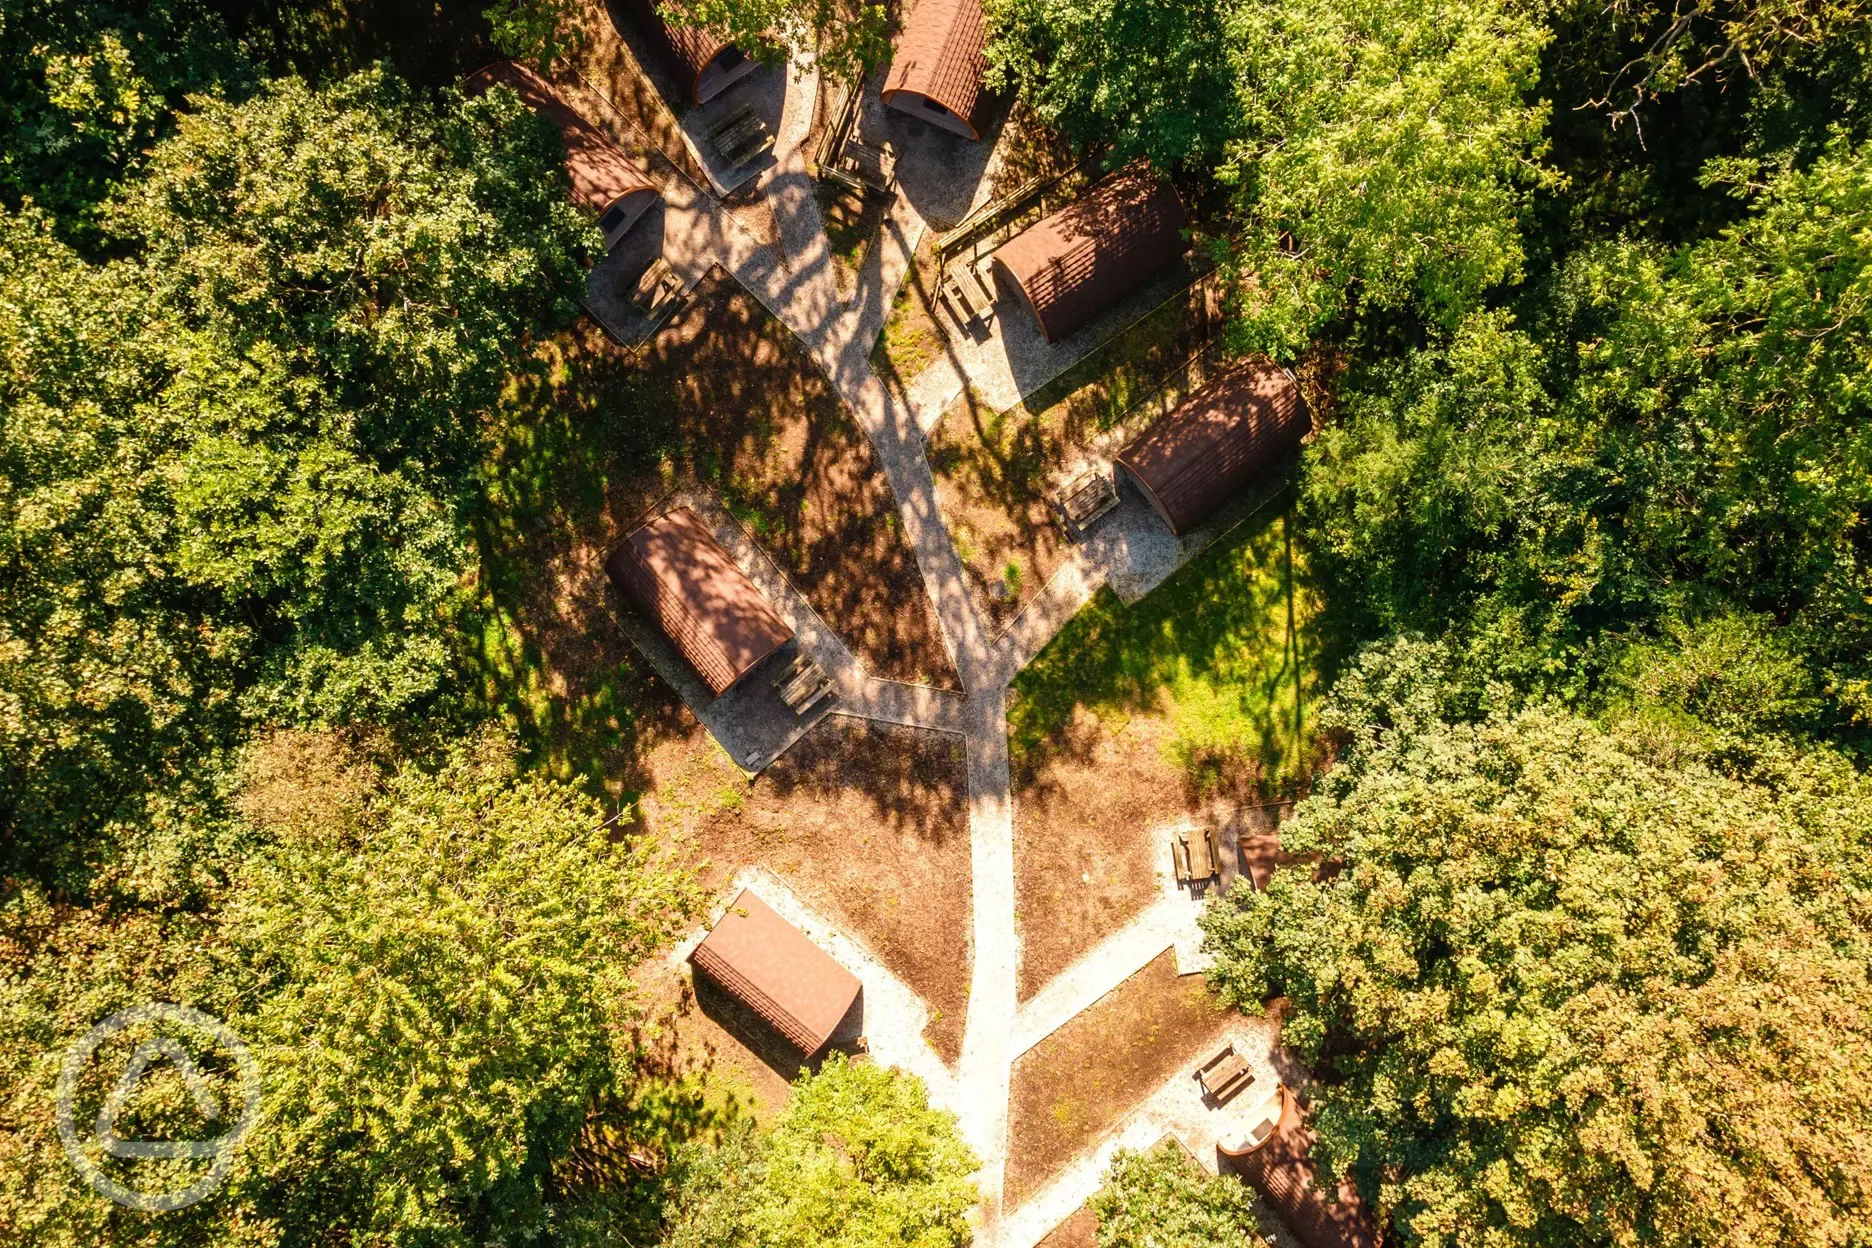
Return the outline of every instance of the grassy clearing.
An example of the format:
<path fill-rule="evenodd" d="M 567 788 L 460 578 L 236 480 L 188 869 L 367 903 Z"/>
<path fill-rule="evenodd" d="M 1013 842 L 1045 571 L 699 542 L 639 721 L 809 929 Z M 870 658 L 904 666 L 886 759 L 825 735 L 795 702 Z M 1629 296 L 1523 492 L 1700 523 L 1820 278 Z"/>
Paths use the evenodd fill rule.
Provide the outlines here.
<path fill-rule="evenodd" d="M 911 268 L 895 297 L 889 317 L 871 353 L 872 364 L 883 375 L 895 377 L 906 385 L 940 355 L 944 345 L 942 332 L 936 322 L 937 274 L 931 240 L 927 236 L 917 249 Z"/>
<path fill-rule="evenodd" d="M 1079 707 L 1113 724 L 1135 715 L 1163 714 L 1172 726 L 1164 748 L 1198 792 L 1224 789 L 1273 796 L 1291 793 L 1315 761 L 1308 713 L 1317 694 L 1324 643 L 1320 597 L 1308 582 L 1303 554 L 1291 543 L 1292 521 L 1281 498 L 1242 524 L 1142 601 L 1127 607 L 1108 589 L 1101 591 L 1018 677 L 1009 717 L 1010 743 L 1016 763 L 1035 761 L 1057 742 Z"/>

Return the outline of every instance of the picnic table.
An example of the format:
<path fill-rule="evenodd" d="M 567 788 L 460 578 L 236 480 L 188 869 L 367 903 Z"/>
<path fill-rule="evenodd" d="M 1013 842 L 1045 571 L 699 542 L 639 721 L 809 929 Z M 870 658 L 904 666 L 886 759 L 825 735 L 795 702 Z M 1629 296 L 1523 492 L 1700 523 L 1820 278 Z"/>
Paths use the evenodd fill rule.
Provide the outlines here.
<path fill-rule="evenodd" d="M 831 683 L 822 670 L 806 653 L 800 652 L 776 675 L 772 683 L 784 703 L 797 715 L 803 716 L 822 699 L 831 693 Z"/>
<path fill-rule="evenodd" d="M 1231 1042 L 1196 1070 L 1195 1077 L 1205 1097 L 1215 1104 L 1223 1104 L 1253 1083 L 1254 1076 L 1246 1060 L 1236 1052 Z"/>
<path fill-rule="evenodd" d="M 658 257 L 640 277 L 629 298 L 630 305 L 649 320 L 655 322 L 676 305 L 682 290 L 682 278 L 676 273 L 662 256 Z"/>
<path fill-rule="evenodd" d="M 848 185 L 855 181 L 859 190 L 867 189 L 888 195 L 894 188 L 896 183 L 894 150 L 886 143 L 875 147 L 854 139 L 846 141 L 835 165 L 837 171 L 848 176 L 844 179 Z"/>
<path fill-rule="evenodd" d="M 987 256 L 972 261 L 960 261 L 950 266 L 941 285 L 941 297 L 959 324 L 965 326 L 978 319 L 985 325 L 993 319 L 995 294 L 992 276 L 988 271 L 991 261 Z"/>
<path fill-rule="evenodd" d="M 1185 829 L 1173 834 L 1172 849 L 1177 882 L 1182 883 L 1213 879 L 1219 876 L 1218 858 L 1212 829 Z"/>
<path fill-rule="evenodd" d="M 719 160 L 731 170 L 736 169 L 770 150 L 774 144 L 774 137 L 760 117 L 748 105 L 742 105 L 711 129 L 708 136 L 710 146 Z"/>
<path fill-rule="evenodd" d="M 1091 524 L 1117 506 L 1119 500 L 1115 484 L 1110 474 L 1100 468 L 1091 468 L 1073 477 L 1062 492 L 1056 505 L 1060 512 L 1069 536 L 1078 537 L 1083 535 Z"/>

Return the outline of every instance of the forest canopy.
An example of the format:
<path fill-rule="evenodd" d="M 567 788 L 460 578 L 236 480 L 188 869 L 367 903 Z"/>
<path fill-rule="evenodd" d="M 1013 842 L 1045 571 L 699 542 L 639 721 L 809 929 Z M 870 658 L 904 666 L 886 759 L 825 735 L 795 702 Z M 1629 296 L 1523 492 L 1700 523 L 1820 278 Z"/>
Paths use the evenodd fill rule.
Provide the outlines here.
<path fill-rule="evenodd" d="M 633 355 L 598 395 L 555 392 L 578 353 L 612 348 L 571 330 L 602 238 L 569 198 L 563 137 L 504 87 L 467 99 L 462 74 L 505 55 L 565 73 L 608 10 L 569 0 L 162 0 L 141 4 L 0 0 L 0 1226 L 33 1244 L 963 1245 L 993 1180 L 920 1078 L 843 1058 L 800 1076 L 757 1129 L 657 1057 L 643 976 L 706 908 L 694 847 L 642 816 L 643 776 L 596 774 L 652 750 L 652 733 L 594 696 L 614 751 L 560 766 L 515 736 L 516 703 L 566 714 L 567 689 L 478 655 L 539 642 L 499 631 L 515 605 L 485 557 L 523 494 L 558 506 L 569 460 L 663 478 L 672 460 Z M 987 71 L 1017 182 L 1024 143 L 1092 176 L 1144 159 L 1175 184 L 1222 297 L 1221 352 L 1265 352 L 1295 373 L 1315 426 L 1279 499 L 1318 619 L 1319 684 L 1281 841 L 1301 862 L 1205 911 L 1214 992 L 1251 1015 L 1278 1007 L 1327 1173 L 1350 1178 L 1405 1248 L 1861 1247 L 1872 1242 L 1872 781 L 1872 13 L 1858 0 L 1438 0 L 984 0 Z M 144 1224 L 93 1198 L 66 1161 L 52 1119 L 58 1048 L 115 1009 L 151 999 L 192 1003 L 233 1023 L 268 1060 L 267 1120 L 214 1201 Z M 874 86 L 903 8 L 852 0 L 670 0 L 664 18 L 714 28 L 761 60 Z M 1101 1245 L 1256 1243 L 1247 1191 L 1163 1151 L 1119 1154 L 1094 1206 Z M 157 1133 L 202 1125 L 179 1083 L 138 1111 Z M 561 425 L 506 409 L 525 386 L 566 398 Z M 594 533 L 619 520 L 604 497 L 579 502 Z"/>

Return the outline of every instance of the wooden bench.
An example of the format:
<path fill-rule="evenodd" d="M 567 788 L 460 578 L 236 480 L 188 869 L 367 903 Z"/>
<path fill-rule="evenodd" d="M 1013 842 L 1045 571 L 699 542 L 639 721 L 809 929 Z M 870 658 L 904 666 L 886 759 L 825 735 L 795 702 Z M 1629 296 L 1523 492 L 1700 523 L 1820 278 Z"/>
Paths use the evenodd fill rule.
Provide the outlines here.
<path fill-rule="evenodd" d="M 1063 490 L 1056 504 L 1069 536 L 1081 538 L 1092 523 L 1116 507 L 1119 499 L 1111 474 L 1098 469 L 1090 469 L 1074 477 Z"/>
<path fill-rule="evenodd" d="M 1180 831 L 1173 835 L 1172 849 L 1177 882 L 1181 884 L 1214 879 L 1219 875 L 1218 859 L 1212 830 L 1206 829 Z"/>
<path fill-rule="evenodd" d="M 660 255 L 640 277 L 629 298 L 630 305 L 651 322 L 657 321 L 678 302 L 682 289 L 682 279 Z"/>
<path fill-rule="evenodd" d="M 802 651 L 775 677 L 772 683 L 784 703 L 797 715 L 803 716 L 831 692 L 831 683 L 815 662 Z"/>
<path fill-rule="evenodd" d="M 894 190 L 896 182 L 894 153 L 888 144 L 875 147 L 851 139 L 845 144 L 837 164 L 838 168 L 860 184 L 859 189 L 866 189 L 887 195 Z"/>
<path fill-rule="evenodd" d="M 1247 1063 L 1229 1044 L 1197 1069 L 1195 1077 L 1205 1097 L 1217 1105 L 1224 1103 L 1253 1083 L 1255 1077 Z"/>
<path fill-rule="evenodd" d="M 709 144 L 718 158 L 732 170 L 758 157 L 773 147 L 774 139 L 763 121 L 749 107 L 743 105 L 709 131 Z"/>
<path fill-rule="evenodd" d="M 979 319 L 986 326 L 994 317 L 994 299 L 989 289 L 985 288 L 975 266 L 967 262 L 959 262 L 949 267 L 941 287 L 941 293 L 944 301 L 959 324 L 965 326 Z"/>

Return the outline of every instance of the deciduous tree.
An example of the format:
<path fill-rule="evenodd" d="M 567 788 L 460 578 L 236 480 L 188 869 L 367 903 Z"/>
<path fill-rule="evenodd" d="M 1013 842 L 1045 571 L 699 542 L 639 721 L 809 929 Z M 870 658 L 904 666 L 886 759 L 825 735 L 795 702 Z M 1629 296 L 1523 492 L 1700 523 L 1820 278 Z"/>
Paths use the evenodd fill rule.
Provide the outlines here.
<path fill-rule="evenodd" d="M 1427 717 L 1421 706 L 1363 713 L 1397 726 L 1368 734 L 1283 830 L 1283 847 L 1344 862 L 1332 880 L 1279 872 L 1266 894 L 1241 886 L 1204 917 L 1221 993 L 1252 1010 L 1274 994 L 1288 998 L 1283 1040 L 1321 1070 L 1313 1118 L 1329 1170 L 1351 1174 L 1410 1243 L 1453 1245 L 1856 1243 L 1872 1231 L 1872 1168 L 1857 1141 L 1872 1127 L 1872 1107 L 1858 1091 L 1872 1075 L 1872 924 L 1865 857 L 1872 827 L 1866 782 L 1849 771 L 1819 784 L 1823 799 L 1791 796 L 1811 787 L 1746 785 L 1697 766 L 1661 767 L 1634 756 L 1588 722 L 1539 708 L 1458 725 Z"/>

